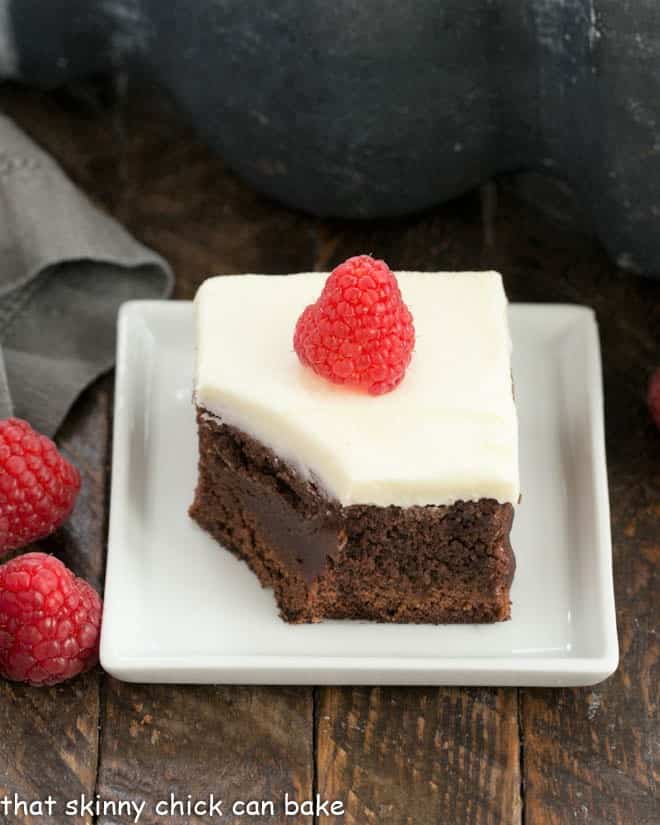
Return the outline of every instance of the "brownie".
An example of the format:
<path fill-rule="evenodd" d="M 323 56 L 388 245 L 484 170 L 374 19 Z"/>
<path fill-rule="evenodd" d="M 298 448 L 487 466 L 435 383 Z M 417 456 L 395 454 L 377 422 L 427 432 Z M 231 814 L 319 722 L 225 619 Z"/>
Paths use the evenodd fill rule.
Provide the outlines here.
<path fill-rule="evenodd" d="M 282 616 L 288 622 L 316 622 L 326 619 L 356 619 L 404 623 L 480 623 L 501 621 L 510 618 L 509 591 L 516 564 L 509 540 L 513 515 L 513 505 L 489 499 L 459 501 L 447 506 L 382 506 L 354 504 L 346 507 L 327 497 L 319 486 L 304 478 L 263 444 L 198 408 L 199 454 L 199 477 L 194 501 L 190 509 L 191 517 L 225 547 L 249 565 L 264 587 L 272 587 Z"/>

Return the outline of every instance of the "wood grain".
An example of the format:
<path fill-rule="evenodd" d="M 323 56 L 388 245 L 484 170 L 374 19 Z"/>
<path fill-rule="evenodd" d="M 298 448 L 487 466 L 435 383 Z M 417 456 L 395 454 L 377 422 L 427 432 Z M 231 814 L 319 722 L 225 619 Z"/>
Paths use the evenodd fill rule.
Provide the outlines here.
<path fill-rule="evenodd" d="M 52 821 L 56 823 L 73 822 L 63 815 L 62 807 L 67 800 L 94 793 L 97 773 L 100 670 L 96 670 L 61 686 L 35 689 L 0 680 L 0 796 L 17 794 L 23 800 L 44 800 L 50 793 L 58 802 L 59 812 Z M 70 521 L 54 537 L 32 548 L 55 554 L 80 575 L 85 576 L 98 588 L 102 577 L 106 523 L 108 449 L 111 384 L 104 378 L 79 400 L 57 438 L 62 451 L 79 467 L 82 478 L 82 490 Z M 47 820 L 10 813 L 5 817 L 0 811 L 0 822 L 9 824 L 42 822 Z"/>
<path fill-rule="evenodd" d="M 660 575 L 660 436 L 653 426 L 643 397 L 653 359 L 658 363 L 658 333 L 660 329 L 660 299 L 657 286 L 610 276 L 599 278 L 593 292 L 599 313 L 605 370 L 606 424 L 614 557 L 614 575 L 621 662 L 617 673 L 603 684 L 576 690 L 524 690 L 521 711 L 525 759 L 525 821 L 530 825 L 559 825 L 564 822 L 651 825 L 660 821 L 659 780 L 660 776 L 659 721 L 660 647 L 658 642 Z"/>
<path fill-rule="evenodd" d="M 98 790 L 104 799 L 146 800 L 147 806 L 141 821 L 145 823 L 218 822 L 217 818 L 202 815 L 189 818 L 156 814 L 156 803 L 173 795 L 184 802 L 190 794 L 194 801 L 208 799 L 210 793 L 225 801 L 223 822 L 240 823 L 262 821 L 258 818 L 231 816 L 231 805 L 237 800 L 272 800 L 279 803 L 286 793 L 298 800 L 311 798 L 312 789 L 312 698 L 310 690 L 294 688 L 240 687 L 184 687 L 129 685 L 107 678 L 102 746 Z M 264 820 L 273 823 L 292 822 L 280 814 Z M 101 817 L 99 822 L 110 825 L 113 817 Z M 300 817 L 296 822 L 311 823 L 311 817 Z"/>
<path fill-rule="evenodd" d="M 321 688 L 318 712 L 317 759 L 318 787 L 322 797 L 345 800 L 346 815 L 327 820 L 348 825 L 435 825 L 439 823 L 476 823 L 483 825 L 506 823 L 517 825 L 521 820 L 519 750 L 516 690 L 428 688 Z"/>
<path fill-rule="evenodd" d="M 658 784 L 660 763 L 658 706 L 660 677 L 660 649 L 657 638 L 660 555 L 660 481 L 657 468 L 652 468 L 654 450 L 658 455 L 658 434 L 645 427 L 616 430 L 631 447 L 630 458 L 648 469 L 647 481 L 635 481 L 622 471 L 621 480 L 628 476 L 629 487 L 613 479 L 610 492 L 617 501 L 613 517 L 617 611 L 622 661 L 616 674 L 601 685 L 577 690 L 529 690 L 522 693 L 522 715 L 525 746 L 526 822 L 530 825 L 559 825 L 571 817 L 573 822 L 652 825 L 660 821 L 660 806 Z M 637 403 L 631 398 L 631 410 Z"/>

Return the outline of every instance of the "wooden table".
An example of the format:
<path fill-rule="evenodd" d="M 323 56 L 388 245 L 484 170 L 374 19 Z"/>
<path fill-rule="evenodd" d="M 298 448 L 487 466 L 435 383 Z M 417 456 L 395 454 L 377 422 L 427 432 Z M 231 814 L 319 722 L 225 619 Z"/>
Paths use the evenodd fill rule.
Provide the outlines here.
<path fill-rule="evenodd" d="M 204 799 L 211 790 L 225 799 L 281 799 L 286 791 L 300 800 L 317 794 L 346 803 L 346 815 L 319 819 L 353 825 L 586 824 L 658 825 L 658 576 L 660 549 L 660 438 L 645 408 L 645 386 L 652 367 L 659 363 L 660 285 L 617 270 L 585 232 L 555 223 L 524 202 L 509 179 L 425 214 L 399 221 L 359 223 L 318 220 L 281 207 L 251 192 L 162 104 L 145 104 L 145 92 L 116 95 L 98 87 L 44 94 L 5 85 L 0 91 L 0 105 L 59 161 L 76 183 L 137 236 L 169 258 L 177 274 L 176 298 L 191 298 L 200 281 L 211 273 L 324 270 L 351 254 L 371 251 L 399 269 L 500 268 L 512 301 L 584 302 L 597 310 L 603 346 L 608 457 L 621 666 L 604 684 L 586 689 L 177 687 L 123 684 L 96 671 L 61 687 L 36 690 L 0 681 L 0 791 L 36 800 L 51 793 L 62 801 L 96 793 L 107 799 L 146 799 L 149 807 L 170 792 Z M 103 581 L 110 462 L 112 377 L 108 375 L 83 395 L 61 429 L 58 441 L 83 471 L 83 492 L 71 523 L 44 545 L 100 587 Z M 225 822 L 312 823 L 314 817 L 224 817 Z M 152 809 L 140 822 L 184 822 L 184 818 L 156 817 Z M 36 818 L 0 816 L 2 822 L 44 822 Z M 101 814 L 98 823 L 129 822 Z M 189 822 L 210 822 L 218 819 L 191 817 Z M 76 822 L 59 814 L 51 822 Z"/>

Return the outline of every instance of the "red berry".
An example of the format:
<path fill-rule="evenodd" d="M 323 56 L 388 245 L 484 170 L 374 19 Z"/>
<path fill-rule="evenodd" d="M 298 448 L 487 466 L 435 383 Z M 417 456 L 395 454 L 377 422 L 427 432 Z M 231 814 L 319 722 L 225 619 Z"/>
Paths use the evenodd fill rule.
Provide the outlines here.
<path fill-rule="evenodd" d="M 403 301 L 396 278 L 384 261 L 363 255 L 347 259 L 331 273 L 318 300 L 304 310 L 297 322 L 294 337 L 294 348 L 302 363 L 332 382 L 365 389 L 376 395 L 391 391 L 402 381 L 416 341 L 412 316 Z"/>
<path fill-rule="evenodd" d="M 101 601 L 95 590 L 85 581 L 77 577 L 60 561 L 52 556 L 35 552 L 19 556 L 0 566 L 0 674 L 9 680 L 24 682 L 37 686 L 57 684 L 91 668 L 98 662 L 99 633 L 101 620 Z"/>
<path fill-rule="evenodd" d="M 33 430 L 27 422 L 15 417 L 0 421 L 0 554 L 12 549 L 21 547 L 49 534 L 62 524 L 73 508 L 80 485 L 80 478 L 77 469 L 61 456 L 51 440 Z"/>
<path fill-rule="evenodd" d="M 648 388 L 648 403 L 651 415 L 657 427 L 660 429 L 660 367 L 657 367 L 651 376 Z"/>

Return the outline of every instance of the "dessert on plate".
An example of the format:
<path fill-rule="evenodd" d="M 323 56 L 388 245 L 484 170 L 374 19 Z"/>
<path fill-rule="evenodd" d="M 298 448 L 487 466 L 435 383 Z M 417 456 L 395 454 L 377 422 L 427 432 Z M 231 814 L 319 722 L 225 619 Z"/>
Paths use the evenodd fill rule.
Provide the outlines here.
<path fill-rule="evenodd" d="M 194 394 L 199 434 L 199 479 L 190 515 L 227 549 L 246 562 L 263 585 L 273 589 L 282 617 L 291 622 L 314 622 L 326 619 L 361 619 L 388 622 L 470 623 L 502 621 L 510 617 L 509 591 L 516 565 L 508 537 L 519 493 L 517 420 L 512 390 L 507 302 L 498 272 L 435 273 L 390 271 L 385 263 L 363 255 L 346 261 L 332 272 L 280 276 L 244 275 L 209 278 L 196 294 L 197 360 Z"/>

